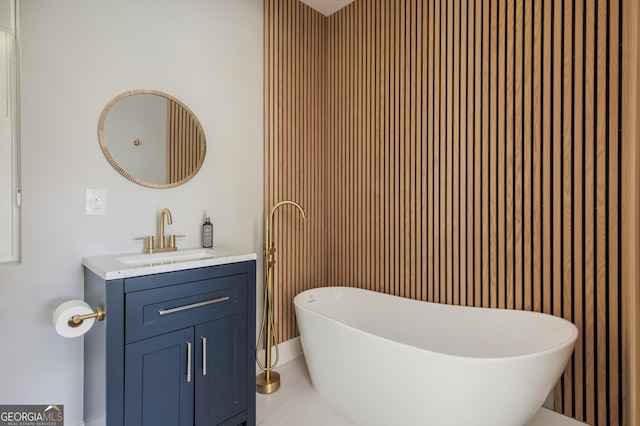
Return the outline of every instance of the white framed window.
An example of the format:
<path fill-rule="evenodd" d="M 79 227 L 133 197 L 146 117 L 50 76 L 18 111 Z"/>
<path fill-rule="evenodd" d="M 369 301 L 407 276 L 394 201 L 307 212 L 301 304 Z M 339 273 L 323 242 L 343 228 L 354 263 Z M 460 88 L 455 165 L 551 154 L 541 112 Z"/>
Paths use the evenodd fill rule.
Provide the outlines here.
<path fill-rule="evenodd" d="M 21 198 L 19 164 L 19 152 L 18 61 L 18 5 L 16 0 L 0 0 L 0 263 L 11 263 L 20 261 L 20 210 Z"/>

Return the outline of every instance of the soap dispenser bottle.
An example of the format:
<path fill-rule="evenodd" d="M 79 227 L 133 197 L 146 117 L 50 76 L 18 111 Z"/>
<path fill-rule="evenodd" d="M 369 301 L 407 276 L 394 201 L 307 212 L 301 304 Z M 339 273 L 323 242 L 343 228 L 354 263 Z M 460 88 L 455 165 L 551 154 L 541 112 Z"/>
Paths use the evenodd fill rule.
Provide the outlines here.
<path fill-rule="evenodd" d="M 210 217 L 207 215 L 204 222 L 202 226 L 202 244 L 203 248 L 212 248 L 212 242 L 213 226 L 210 221 Z"/>

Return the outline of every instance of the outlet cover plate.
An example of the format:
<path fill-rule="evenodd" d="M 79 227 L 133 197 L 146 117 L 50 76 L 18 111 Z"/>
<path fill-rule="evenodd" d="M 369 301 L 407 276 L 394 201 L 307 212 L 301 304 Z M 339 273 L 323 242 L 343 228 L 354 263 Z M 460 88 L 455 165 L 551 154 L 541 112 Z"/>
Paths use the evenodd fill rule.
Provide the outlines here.
<path fill-rule="evenodd" d="M 106 215 L 106 189 L 86 189 L 86 207 L 85 211 L 86 215 Z"/>

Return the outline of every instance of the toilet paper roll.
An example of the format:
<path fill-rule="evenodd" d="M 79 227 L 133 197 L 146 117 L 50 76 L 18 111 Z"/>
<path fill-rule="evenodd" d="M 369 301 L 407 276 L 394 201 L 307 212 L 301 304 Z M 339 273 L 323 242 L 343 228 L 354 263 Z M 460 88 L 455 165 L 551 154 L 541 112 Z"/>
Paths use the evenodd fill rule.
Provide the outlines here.
<path fill-rule="evenodd" d="M 53 314 L 53 322 L 57 333 L 64 337 L 71 338 L 78 337 L 86 333 L 92 326 L 96 319 L 92 318 L 84 321 L 79 325 L 75 326 L 70 325 L 69 322 L 74 315 L 85 315 L 93 313 L 92 308 L 85 302 L 81 300 L 71 300 L 60 304 Z"/>

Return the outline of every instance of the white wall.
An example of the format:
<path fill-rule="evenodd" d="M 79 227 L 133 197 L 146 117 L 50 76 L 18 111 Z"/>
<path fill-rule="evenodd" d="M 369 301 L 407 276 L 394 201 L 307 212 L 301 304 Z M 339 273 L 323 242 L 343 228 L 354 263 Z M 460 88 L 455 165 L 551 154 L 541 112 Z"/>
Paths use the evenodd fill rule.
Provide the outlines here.
<path fill-rule="evenodd" d="M 187 235 L 178 246 L 198 246 L 203 210 L 210 211 L 214 225 L 214 244 L 260 253 L 262 238 L 263 161 L 262 90 L 262 0 L 76 0 L 32 1 L 21 2 L 22 61 L 21 80 L 23 210 L 22 265 L 0 267 L 0 404 L 64 404 L 67 426 L 82 423 L 83 340 L 58 337 L 50 323 L 53 311 L 61 301 L 83 297 L 82 256 L 142 250 L 142 241 L 132 241 L 133 237 L 155 234 L 158 211 L 167 206 L 174 215 L 167 232 Z M 160 190 L 143 187 L 127 181 L 111 168 L 101 152 L 96 132 L 101 109 L 117 94 L 137 88 L 157 89 L 179 98 L 197 115 L 205 130 L 208 145 L 206 160 L 198 175 L 182 187 Z M 107 216 L 84 216 L 85 188 L 101 188 L 107 191 Z"/>

